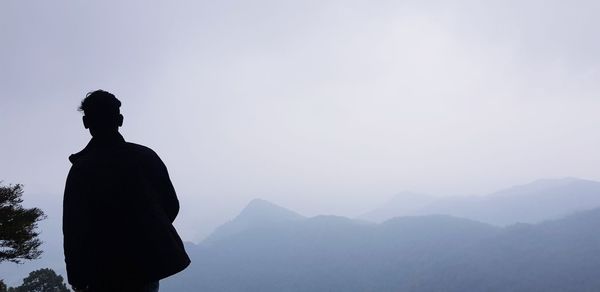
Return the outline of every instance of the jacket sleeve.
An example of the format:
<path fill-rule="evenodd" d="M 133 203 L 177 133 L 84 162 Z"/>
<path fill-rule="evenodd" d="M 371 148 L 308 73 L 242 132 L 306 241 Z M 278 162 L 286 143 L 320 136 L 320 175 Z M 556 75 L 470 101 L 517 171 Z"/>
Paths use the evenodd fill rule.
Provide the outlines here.
<path fill-rule="evenodd" d="M 169 176 L 167 168 L 158 155 L 152 150 L 151 167 L 152 171 L 151 175 L 154 186 L 158 191 L 160 203 L 163 209 L 167 215 L 171 223 L 173 222 L 178 214 L 180 206 L 176 193 Z"/>
<path fill-rule="evenodd" d="M 88 248 L 86 243 L 88 239 L 89 223 L 89 212 L 85 194 L 84 185 L 78 173 L 72 167 L 68 175 L 66 183 L 63 201 L 63 221 L 64 251 L 67 274 L 69 283 L 74 286 L 84 287 L 89 284 L 90 274 L 86 265 L 90 260 L 87 255 Z"/>

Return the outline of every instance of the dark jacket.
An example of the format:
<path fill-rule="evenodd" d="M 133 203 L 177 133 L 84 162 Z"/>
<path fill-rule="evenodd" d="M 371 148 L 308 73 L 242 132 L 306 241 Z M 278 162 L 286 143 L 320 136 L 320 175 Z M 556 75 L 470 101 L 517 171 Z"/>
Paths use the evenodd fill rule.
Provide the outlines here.
<path fill-rule="evenodd" d="M 63 226 L 65 259 L 69 283 L 76 286 L 136 283 L 155 281 L 167 277 L 185 269 L 190 262 L 181 240 L 172 224 L 179 211 L 179 203 L 165 166 L 156 153 L 147 147 L 125 142 L 121 134 L 116 134 L 108 139 L 93 138 L 81 152 L 70 156 L 69 160 L 73 163 L 67 179 L 63 205 Z"/>

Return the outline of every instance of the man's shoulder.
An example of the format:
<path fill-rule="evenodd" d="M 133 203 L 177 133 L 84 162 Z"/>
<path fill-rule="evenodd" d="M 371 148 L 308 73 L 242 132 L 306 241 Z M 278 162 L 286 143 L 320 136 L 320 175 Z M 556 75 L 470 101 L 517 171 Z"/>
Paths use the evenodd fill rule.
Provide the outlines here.
<path fill-rule="evenodd" d="M 155 153 L 152 149 L 148 147 L 143 145 L 130 142 L 126 142 L 126 144 L 129 150 L 138 152 L 142 153 L 146 153 L 155 154 Z"/>
<path fill-rule="evenodd" d="M 160 159 L 156 152 L 150 148 L 146 146 L 130 142 L 125 143 L 128 150 L 128 151 L 133 152 L 132 154 L 138 155 L 140 157 L 147 159 Z"/>

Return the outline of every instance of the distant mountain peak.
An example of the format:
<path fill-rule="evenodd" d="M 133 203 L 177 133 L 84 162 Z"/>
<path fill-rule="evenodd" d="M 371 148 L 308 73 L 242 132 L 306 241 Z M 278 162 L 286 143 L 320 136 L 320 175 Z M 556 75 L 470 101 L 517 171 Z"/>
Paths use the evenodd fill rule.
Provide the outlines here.
<path fill-rule="evenodd" d="M 255 198 L 249 202 L 246 206 L 240 213 L 233 221 L 241 220 L 260 221 L 264 221 L 295 220 L 304 218 L 305 217 L 295 212 L 275 204 L 263 199 Z"/>
<path fill-rule="evenodd" d="M 585 183 L 598 184 L 598 182 L 578 178 L 574 177 L 564 177 L 560 178 L 550 178 L 540 179 L 524 184 L 512 186 L 512 187 L 498 191 L 490 195 L 516 194 L 517 193 L 519 194 L 546 191 L 545 190 L 558 188 L 567 186 L 575 184 L 580 184 Z"/>
<path fill-rule="evenodd" d="M 250 201 L 242 211 L 232 220 L 218 227 L 204 242 L 209 243 L 252 229 L 272 226 L 284 222 L 304 220 L 305 217 L 295 212 L 260 198 L 257 198 Z"/>
<path fill-rule="evenodd" d="M 242 211 L 241 213 L 246 212 L 271 208 L 286 209 L 282 207 L 263 199 L 259 198 L 255 198 L 250 201 Z"/>

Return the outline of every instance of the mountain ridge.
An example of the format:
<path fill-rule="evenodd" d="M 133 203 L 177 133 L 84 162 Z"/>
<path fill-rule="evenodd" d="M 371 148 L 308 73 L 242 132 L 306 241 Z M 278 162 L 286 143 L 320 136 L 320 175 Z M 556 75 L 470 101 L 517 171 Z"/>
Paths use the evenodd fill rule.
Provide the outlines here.
<path fill-rule="evenodd" d="M 590 180 L 569 177 L 558 179 L 541 179 L 525 184 L 511 187 L 483 196 L 436 197 L 424 195 L 422 199 L 415 199 L 413 195 L 406 204 L 410 206 L 415 206 L 415 201 L 419 202 L 418 206 L 411 208 L 402 207 L 405 202 L 402 196 L 395 196 L 383 205 L 364 214 L 358 218 L 379 222 L 398 216 L 444 214 L 467 218 L 500 226 L 505 226 L 517 223 L 538 223 L 548 219 L 559 218 L 574 212 L 600 207 L 600 182 Z"/>
<path fill-rule="evenodd" d="M 263 228 L 248 229 L 209 246 L 198 246 L 190 251 L 190 257 L 198 264 L 164 282 L 169 291 L 189 291 L 184 287 L 210 291 L 461 291 L 590 291 L 600 286 L 600 280 L 594 272 L 600 269 L 600 235 L 595 230 L 600 218 L 600 207 L 559 218 L 535 224 L 519 224 L 506 227 L 498 227 L 468 219 L 444 215 L 400 217 L 377 224 L 366 225 L 352 219 L 339 216 L 318 216 L 299 221 L 288 221 L 280 225 Z"/>

